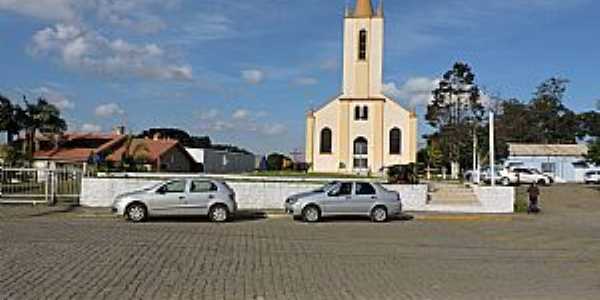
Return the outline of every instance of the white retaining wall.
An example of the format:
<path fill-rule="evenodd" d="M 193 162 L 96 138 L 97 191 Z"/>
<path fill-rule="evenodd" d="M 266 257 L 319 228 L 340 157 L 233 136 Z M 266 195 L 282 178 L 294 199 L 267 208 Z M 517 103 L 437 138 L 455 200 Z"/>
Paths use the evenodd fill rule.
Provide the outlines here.
<path fill-rule="evenodd" d="M 239 208 L 244 209 L 283 209 L 285 199 L 291 195 L 315 189 L 322 185 L 322 183 L 304 182 L 262 182 L 228 181 L 227 183 L 235 190 L 237 197 Z M 159 183 L 161 180 L 143 179 L 117 178 L 83 178 L 80 205 L 88 207 L 110 207 L 114 198 L 118 195 L 123 193 L 141 189 L 145 187 Z M 405 210 L 418 210 L 425 205 L 427 194 L 427 185 L 387 185 L 387 189 L 398 191 L 401 196 Z"/>
<path fill-rule="evenodd" d="M 480 205 L 462 206 L 427 205 L 427 185 L 386 185 L 386 188 L 399 192 L 401 196 L 404 211 L 413 211 L 472 213 L 512 213 L 515 195 L 513 187 L 475 187 L 474 190 L 480 201 Z M 239 209 L 283 209 L 284 202 L 287 197 L 294 194 L 308 191 L 319 187 L 323 183 L 307 182 L 296 182 L 226 181 L 236 192 Z M 111 178 L 83 178 L 80 205 L 88 207 L 110 207 L 114 198 L 120 194 L 140 189 L 161 182 L 161 180 L 151 179 Z"/>

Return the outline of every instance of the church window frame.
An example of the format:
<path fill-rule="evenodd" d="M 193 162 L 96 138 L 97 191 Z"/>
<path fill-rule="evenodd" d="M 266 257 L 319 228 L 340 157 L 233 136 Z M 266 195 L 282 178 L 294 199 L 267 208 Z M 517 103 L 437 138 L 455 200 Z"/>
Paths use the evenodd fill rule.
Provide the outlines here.
<path fill-rule="evenodd" d="M 354 139 L 353 144 L 353 168 L 356 170 L 368 170 L 369 167 L 368 162 L 368 139 L 361 136 Z"/>
<path fill-rule="evenodd" d="M 320 153 L 323 154 L 332 154 L 332 130 L 328 127 L 326 127 L 321 130 L 320 135 Z"/>
<path fill-rule="evenodd" d="M 363 61 L 367 60 L 367 52 L 368 38 L 368 34 L 366 29 L 362 29 L 359 31 L 358 52 L 358 60 Z"/>
<path fill-rule="evenodd" d="M 389 132 L 389 151 L 391 155 L 401 155 L 402 153 L 402 130 L 397 127 L 393 127 Z"/>

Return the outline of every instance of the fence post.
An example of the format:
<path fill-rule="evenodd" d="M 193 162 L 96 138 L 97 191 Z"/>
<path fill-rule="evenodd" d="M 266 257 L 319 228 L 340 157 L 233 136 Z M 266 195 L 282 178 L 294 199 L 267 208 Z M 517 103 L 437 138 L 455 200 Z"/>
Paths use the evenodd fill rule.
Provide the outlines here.
<path fill-rule="evenodd" d="M 50 205 L 55 205 L 56 203 L 55 192 L 56 194 L 56 175 L 55 170 L 50 170 L 50 193 Z"/>
<path fill-rule="evenodd" d="M 44 198 L 48 205 L 52 205 L 51 204 L 49 196 L 49 186 L 51 178 L 50 177 L 50 170 L 47 169 L 45 172 L 45 176 L 44 191 Z"/>

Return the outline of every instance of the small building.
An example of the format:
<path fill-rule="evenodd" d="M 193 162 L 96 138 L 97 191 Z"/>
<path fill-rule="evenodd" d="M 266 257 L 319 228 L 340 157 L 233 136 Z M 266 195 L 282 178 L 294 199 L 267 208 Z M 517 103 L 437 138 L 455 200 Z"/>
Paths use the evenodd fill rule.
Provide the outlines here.
<path fill-rule="evenodd" d="M 140 164 L 144 166 L 145 171 L 152 172 L 191 172 L 196 170 L 195 163 L 193 158 L 177 140 L 164 139 L 132 138 L 130 143 L 128 142 L 124 143 L 117 148 L 109 155 L 105 159 L 109 164 L 117 165 L 123 163 L 124 158 L 129 156 L 135 160 Z"/>
<path fill-rule="evenodd" d="M 34 152 L 33 157 L 33 166 L 38 169 L 74 168 L 85 169 L 88 163 L 93 162 L 94 156 L 109 152 L 115 147 L 122 143 L 126 139 L 125 135 L 114 133 L 67 133 L 59 137 L 54 142 L 50 142 L 48 138 L 36 138 L 36 146 L 39 150 Z"/>
<path fill-rule="evenodd" d="M 201 172 L 209 174 L 226 174 L 251 172 L 255 170 L 255 158 L 254 154 L 245 152 L 233 152 L 225 150 L 221 150 L 206 148 L 186 148 L 187 151 L 198 165 Z"/>
<path fill-rule="evenodd" d="M 509 157 L 505 164 L 508 166 L 516 166 L 536 169 L 546 174 L 553 176 L 557 182 L 583 182 L 583 177 L 585 173 L 591 170 L 598 169 L 598 166 L 591 165 L 586 160 L 588 149 L 587 145 L 579 144 L 527 144 L 509 143 Z"/>

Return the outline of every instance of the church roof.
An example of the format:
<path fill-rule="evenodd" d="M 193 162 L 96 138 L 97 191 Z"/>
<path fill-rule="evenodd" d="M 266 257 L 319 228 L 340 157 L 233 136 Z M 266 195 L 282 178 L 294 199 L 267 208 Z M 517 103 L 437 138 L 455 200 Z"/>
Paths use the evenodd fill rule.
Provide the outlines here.
<path fill-rule="evenodd" d="M 357 0 L 354 13 L 353 16 L 356 17 L 372 17 L 373 15 L 373 10 L 371 2 L 371 0 Z"/>

